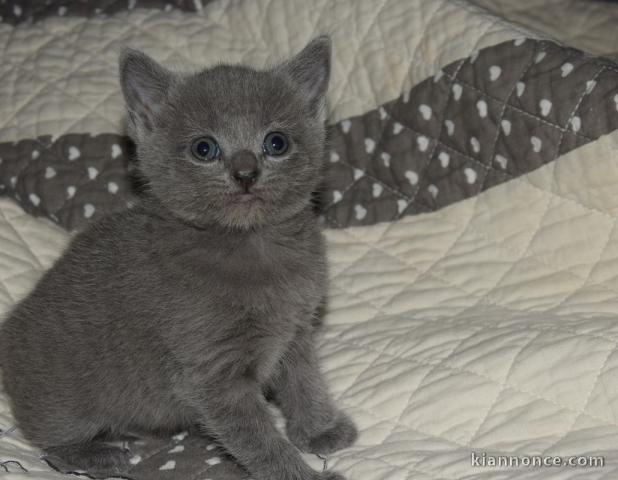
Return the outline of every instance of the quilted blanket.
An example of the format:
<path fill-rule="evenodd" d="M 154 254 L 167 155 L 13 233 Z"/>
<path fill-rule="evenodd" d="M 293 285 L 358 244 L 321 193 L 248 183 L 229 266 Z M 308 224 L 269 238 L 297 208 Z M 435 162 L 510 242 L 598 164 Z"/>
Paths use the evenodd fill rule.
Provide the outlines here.
<path fill-rule="evenodd" d="M 119 47 L 128 43 L 179 69 L 225 61 L 265 65 L 294 52 L 316 33 L 331 33 L 334 45 L 333 74 L 328 121 L 331 147 L 321 205 L 331 268 L 331 291 L 320 351 L 324 371 L 337 401 L 358 422 L 360 433 L 358 444 L 325 459 L 306 457 L 315 468 L 334 468 L 354 480 L 618 479 L 618 164 L 618 64 L 571 49 L 493 16 L 470 0 L 313 0 L 215 0 L 166 9 L 161 2 L 129 2 L 129 10 L 109 1 L 107 10 L 14 10 L 0 26 L 0 109 L 0 273 L 0 319 L 27 293 L 68 242 L 70 231 L 139 200 L 131 181 L 131 145 L 122 134 L 122 106 L 115 65 Z M 122 478 L 153 479 L 228 480 L 246 478 L 246 474 L 214 441 L 181 431 L 175 437 L 130 441 L 134 465 Z M 54 479 L 89 475 L 65 465 L 48 465 L 20 434 L 0 391 L 0 475 L 10 479 Z"/>

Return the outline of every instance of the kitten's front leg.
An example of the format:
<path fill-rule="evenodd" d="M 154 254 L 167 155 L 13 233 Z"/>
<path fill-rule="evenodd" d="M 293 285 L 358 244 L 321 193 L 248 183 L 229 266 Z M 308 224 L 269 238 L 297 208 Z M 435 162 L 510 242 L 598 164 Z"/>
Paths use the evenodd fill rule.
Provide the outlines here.
<path fill-rule="evenodd" d="M 354 443 L 357 437 L 357 430 L 352 420 L 336 407 L 320 370 L 313 343 L 312 331 L 308 329 L 299 331 L 280 363 L 279 368 L 269 387 L 274 400 L 279 406 L 287 421 L 287 434 L 291 441 L 302 450 L 320 454 L 327 454 L 348 447 Z"/>
<path fill-rule="evenodd" d="M 282 437 L 276 429 L 260 389 L 249 381 L 239 382 L 222 390 L 211 391 L 203 401 L 202 413 L 207 427 L 230 453 L 247 469 L 255 480 L 346 480 L 340 474 L 333 472 L 316 472 L 303 461 L 297 449 Z"/>

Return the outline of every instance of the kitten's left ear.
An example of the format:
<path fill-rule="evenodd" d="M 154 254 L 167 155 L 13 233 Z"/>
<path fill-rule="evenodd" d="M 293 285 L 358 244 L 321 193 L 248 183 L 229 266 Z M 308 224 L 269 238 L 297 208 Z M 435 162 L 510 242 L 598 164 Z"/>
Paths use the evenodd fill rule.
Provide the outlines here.
<path fill-rule="evenodd" d="M 326 35 L 322 35 L 312 40 L 300 53 L 276 68 L 276 71 L 285 75 L 291 79 L 299 86 L 309 102 L 315 115 L 319 115 L 324 105 L 329 82 L 331 61 L 331 42 L 330 37 Z"/>

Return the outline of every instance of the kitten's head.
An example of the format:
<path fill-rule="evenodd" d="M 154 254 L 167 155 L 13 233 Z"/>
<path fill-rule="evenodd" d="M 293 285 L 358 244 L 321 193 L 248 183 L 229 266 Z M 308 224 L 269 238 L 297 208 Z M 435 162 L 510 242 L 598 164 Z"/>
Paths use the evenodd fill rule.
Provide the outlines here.
<path fill-rule="evenodd" d="M 226 227 L 249 228 L 278 222 L 304 209 L 321 180 L 325 148 L 324 105 L 330 70 L 330 39 L 323 36 L 312 41 L 300 53 L 283 64 L 267 70 L 256 70 L 241 66 L 222 65 L 193 74 L 181 74 L 169 71 L 144 54 L 133 50 L 124 51 L 120 59 L 120 78 L 129 116 L 129 130 L 136 144 L 139 169 L 148 182 L 150 190 L 165 207 L 184 219 L 198 225 L 217 223 Z"/>

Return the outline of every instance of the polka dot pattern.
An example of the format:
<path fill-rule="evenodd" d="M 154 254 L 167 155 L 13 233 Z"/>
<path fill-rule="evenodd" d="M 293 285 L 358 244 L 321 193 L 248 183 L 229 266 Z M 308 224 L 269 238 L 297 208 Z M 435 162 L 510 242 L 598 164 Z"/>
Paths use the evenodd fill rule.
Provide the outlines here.
<path fill-rule="evenodd" d="M 127 173 L 129 145 L 126 140 L 116 135 L 107 134 L 94 137 L 80 134 L 68 134 L 54 141 L 49 137 L 42 137 L 35 140 L 23 140 L 14 144 L 0 144 L 0 155 L 3 160 L 0 171 L 0 192 L 23 200 L 22 205 L 29 213 L 48 216 L 69 230 L 77 230 L 106 214 L 124 209 L 128 200 L 132 199 L 130 178 Z"/>
<path fill-rule="evenodd" d="M 361 116 L 346 120 L 346 136 L 340 134 L 341 128 L 333 128 L 331 156 L 339 158 L 339 163 L 329 165 L 329 188 L 338 192 L 337 202 L 326 202 L 324 216 L 327 226 L 338 227 L 396 220 L 401 216 L 432 211 L 477 194 L 486 189 L 531 171 L 567 152 L 618 127 L 618 68 L 608 60 L 586 56 L 580 52 L 545 41 L 518 39 L 474 52 L 470 57 L 441 68 L 436 74 L 417 85 L 399 98 Z M 359 169 L 366 173 L 361 177 L 355 173 Z M 358 148 L 363 144 L 372 148 Z"/>
<path fill-rule="evenodd" d="M 135 8 L 145 8 L 163 10 L 177 9 L 187 11 L 195 11 L 200 9 L 211 0 L 103 0 L 94 2 L 58 0 L 5 0 L 0 3 L 0 22 L 16 25 L 23 22 L 38 21 L 51 16 L 75 16 L 86 17 L 98 15 L 112 14 L 126 10 L 131 10 Z"/>
<path fill-rule="evenodd" d="M 184 479 L 199 480 L 203 479 L 222 480 L 243 480 L 248 478 L 246 471 L 239 467 L 232 457 L 211 439 L 196 432 L 181 432 L 170 437 L 145 438 L 123 442 L 119 445 L 130 450 L 129 467 L 120 474 L 120 478 L 130 478 L 136 480 L 175 480 Z M 69 472 L 74 469 L 69 465 L 55 462 L 53 466 L 62 472 Z M 101 478 L 96 476 L 93 471 L 94 478 Z"/>

